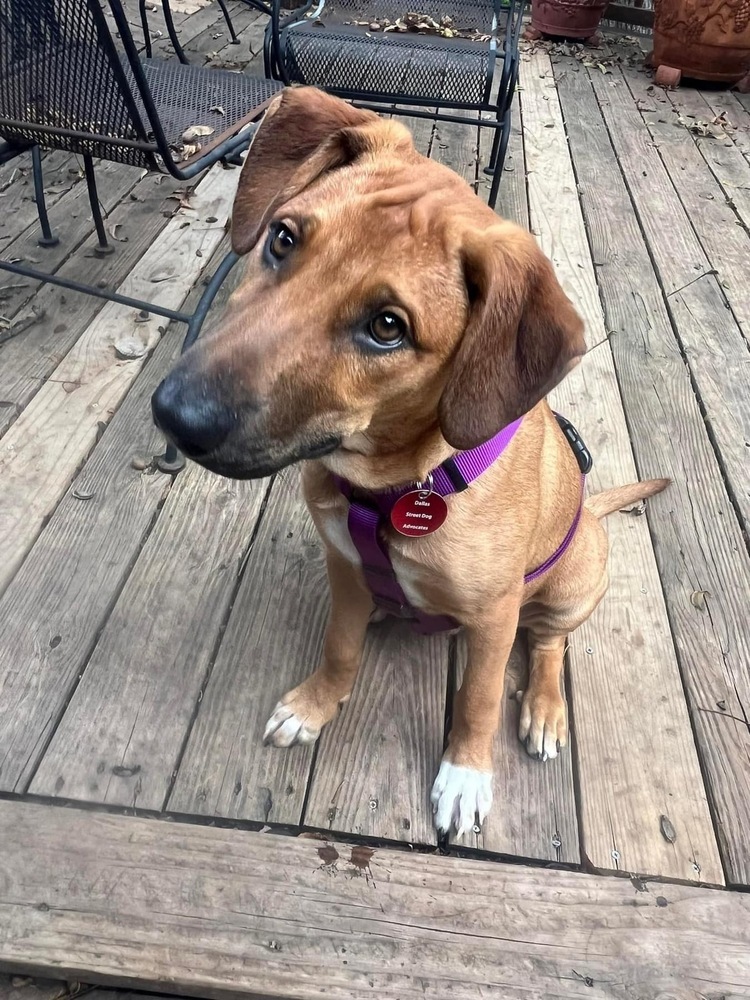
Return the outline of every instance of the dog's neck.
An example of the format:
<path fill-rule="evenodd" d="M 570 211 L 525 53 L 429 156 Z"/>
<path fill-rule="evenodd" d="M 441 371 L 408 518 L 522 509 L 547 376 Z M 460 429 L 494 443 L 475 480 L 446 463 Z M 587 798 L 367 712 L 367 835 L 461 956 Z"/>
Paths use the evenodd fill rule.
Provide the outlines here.
<path fill-rule="evenodd" d="M 430 472 L 456 452 L 445 440 L 436 424 L 411 441 L 397 442 L 390 438 L 359 434 L 347 439 L 340 448 L 322 460 L 329 471 L 359 487 L 371 490 L 379 490 L 427 481 Z"/>

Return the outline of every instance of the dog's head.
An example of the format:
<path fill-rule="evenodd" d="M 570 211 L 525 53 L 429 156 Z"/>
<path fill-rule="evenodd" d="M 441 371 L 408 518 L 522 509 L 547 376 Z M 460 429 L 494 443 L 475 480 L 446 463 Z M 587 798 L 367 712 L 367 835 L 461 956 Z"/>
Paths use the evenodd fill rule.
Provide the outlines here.
<path fill-rule="evenodd" d="M 406 128 L 307 87 L 286 89 L 269 110 L 250 149 L 240 179 L 232 220 L 232 244 L 246 259 L 245 272 L 217 329 L 190 349 L 156 391 L 152 402 L 156 422 L 190 458 L 223 475 L 239 478 L 263 476 L 301 459 L 330 455 L 333 464 L 353 454 L 385 455 L 412 449 L 427 435 L 439 436 L 459 450 L 477 445 L 535 405 L 559 382 L 585 351 L 582 323 L 555 278 L 551 266 L 529 234 L 495 216 L 456 174 L 417 153 Z"/>

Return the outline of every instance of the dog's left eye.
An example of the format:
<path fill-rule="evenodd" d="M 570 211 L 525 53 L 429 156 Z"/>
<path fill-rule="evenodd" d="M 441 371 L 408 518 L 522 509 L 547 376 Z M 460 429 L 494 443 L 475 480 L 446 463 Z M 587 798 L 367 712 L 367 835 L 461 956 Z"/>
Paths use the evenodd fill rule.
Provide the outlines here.
<path fill-rule="evenodd" d="M 295 234 L 286 226 L 281 225 L 271 234 L 268 245 L 268 250 L 270 254 L 274 259 L 279 261 L 285 259 L 295 247 L 297 242 Z"/>
<path fill-rule="evenodd" d="M 375 316 L 369 323 L 369 333 L 372 339 L 378 346 L 390 348 L 399 346 L 407 336 L 408 330 L 406 321 L 400 316 L 394 312 L 386 311 Z"/>

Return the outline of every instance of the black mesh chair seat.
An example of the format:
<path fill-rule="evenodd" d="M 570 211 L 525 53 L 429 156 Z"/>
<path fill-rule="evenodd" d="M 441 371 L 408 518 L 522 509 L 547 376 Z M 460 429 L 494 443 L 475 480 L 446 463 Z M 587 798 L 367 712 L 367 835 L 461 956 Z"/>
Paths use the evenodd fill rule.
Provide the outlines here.
<path fill-rule="evenodd" d="M 35 125 L 44 127 L 44 145 L 153 169 L 153 153 L 128 143 L 154 141 L 147 124 L 149 120 L 128 60 L 121 56 L 122 71 L 133 99 L 130 109 L 124 101 L 102 101 L 102 74 L 115 75 L 110 63 L 102 64 L 100 48 L 59 39 L 31 55 L 13 62 L 4 73 L 0 69 L 0 120 L 0 134 L 8 139 L 31 144 L 41 140 Z M 178 152 L 183 145 L 182 134 L 194 124 L 215 128 L 213 133 L 197 140 L 202 156 L 247 122 L 253 121 L 282 85 L 274 81 L 221 70 L 207 70 L 189 65 L 147 59 L 140 62 L 168 144 Z M 94 138 L 68 135 L 69 131 L 103 136 L 99 142 Z M 8 124 L 6 119 L 19 118 L 19 110 L 24 117 L 16 127 Z M 66 84 L 71 77 L 78 82 L 74 88 Z"/>
<path fill-rule="evenodd" d="M 379 33 L 375 41 L 359 26 L 319 26 L 309 21 L 286 29 L 282 34 L 282 49 L 288 74 L 293 82 L 314 85 L 333 90 L 340 95 L 382 101 L 433 100 L 437 103 L 479 104 L 488 101 L 495 53 L 489 46 L 462 39 L 426 36 L 415 33 Z"/>
<path fill-rule="evenodd" d="M 219 69 L 210 70 L 180 63 L 146 59 L 140 62 L 168 142 L 175 148 L 179 148 L 183 134 L 193 125 L 205 125 L 214 128 L 214 133 L 196 140 L 201 146 L 200 155 L 204 155 L 243 125 L 257 119 L 260 112 L 283 87 L 280 82 Z"/>

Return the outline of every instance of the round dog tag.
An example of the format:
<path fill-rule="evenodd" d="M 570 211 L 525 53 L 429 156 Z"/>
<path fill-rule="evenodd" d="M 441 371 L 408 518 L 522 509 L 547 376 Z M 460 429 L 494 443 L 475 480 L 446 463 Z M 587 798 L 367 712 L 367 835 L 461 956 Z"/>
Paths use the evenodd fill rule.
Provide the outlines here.
<path fill-rule="evenodd" d="M 437 530 L 445 522 L 448 512 L 448 508 L 445 500 L 440 494 L 427 490 L 416 490 L 403 495 L 395 504 L 390 513 L 391 525 L 401 534 L 412 537 L 429 534 Z"/>

